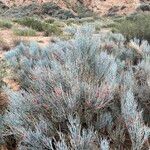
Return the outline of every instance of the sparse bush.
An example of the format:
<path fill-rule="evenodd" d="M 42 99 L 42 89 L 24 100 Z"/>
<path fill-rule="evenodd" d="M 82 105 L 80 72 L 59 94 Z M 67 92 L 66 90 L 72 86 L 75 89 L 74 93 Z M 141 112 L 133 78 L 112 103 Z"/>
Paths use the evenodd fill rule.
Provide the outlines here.
<path fill-rule="evenodd" d="M 125 39 L 121 34 L 104 33 L 96 34 L 93 26 L 88 24 L 75 30 L 73 38 L 67 41 L 58 39 L 52 44 L 45 48 L 40 48 L 37 43 L 25 44 L 21 44 L 11 51 L 6 53 L 5 57 L 11 66 L 12 70 L 22 86 L 20 91 L 15 92 L 7 87 L 4 90 L 8 97 L 10 102 L 8 107 L 8 111 L 3 115 L 3 128 L 2 135 L 11 134 L 19 138 L 18 149 L 48 149 L 61 149 L 65 150 L 72 149 L 78 150 L 83 149 L 87 150 L 100 149 L 104 150 L 113 149 L 126 149 L 139 150 L 143 148 L 147 149 L 149 147 L 148 143 L 148 139 L 150 135 L 149 128 L 145 123 L 143 115 L 137 108 L 146 109 L 144 101 L 140 95 L 136 94 L 143 86 L 149 87 L 149 67 L 150 63 L 149 58 L 149 44 L 145 41 L 141 46 L 141 58 L 135 64 L 134 59 L 138 59 L 135 54 L 139 54 L 139 52 L 124 45 Z M 144 81 L 140 84 L 142 78 L 136 75 L 142 70 L 145 76 Z M 139 42 L 135 40 L 134 43 Z"/>
<path fill-rule="evenodd" d="M 54 35 L 58 35 L 62 34 L 62 31 L 60 27 L 54 24 L 49 24 L 51 25 L 46 25 L 44 28 L 44 35 L 47 36 Z"/>
<path fill-rule="evenodd" d="M 68 25 L 74 24 L 79 22 L 78 21 L 78 20 L 73 18 L 69 18 L 69 19 L 63 21 Z"/>
<path fill-rule="evenodd" d="M 87 22 L 91 23 L 89 22 L 94 22 L 94 18 L 92 17 L 85 17 L 87 18 L 82 18 L 78 20 L 80 24 L 81 23 L 85 23 Z"/>
<path fill-rule="evenodd" d="M 32 29 L 28 28 L 21 28 L 23 29 L 19 28 L 14 28 L 13 31 L 15 35 L 20 36 L 36 36 L 36 31 Z"/>
<path fill-rule="evenodd" d="M 43 26 L 45 26 L 45 23 L 40 20 L 33 18 L 29 17 L 25 17 L 25 18 L 15 20 L 15 22 L 19 23 L 20 24 L 31 28 L 37 31 L 43 31 Z"/>
<path fill-rule="evenodd" d="M 62 32 L 60 27 L 54 24 L 51 24 L 44 22 L 43 21 L 32 18 L 27 17 L 22 19 L 16 20 L 16 21 L 22 25 L 24 25 L 33 29 L 37 31 L 44 32 L 46 36 L 53 35 L 51 34 L 55 34 L 57 35 L 62 33 L 60 32 Z"/>
<path fill-rule="evenodd" d="M 146 40 L 149 42 L 150 42 L 150 15 L 148 14 L 140 14 L 142 15 L 136 15 L 131 17 L 133 18 L 128 17 L 128 18 L 123 20 L 119 23 L 115 25 L 117 30 L 121 33 L 126 37 L 128 41 L 131 39 L 135 38 L 135 37 L 139 39 L 141 40 L 139 41 Z"/>
<path fill-rule="evenodd" d="M 2 19 L 0 19 L 0 28 L 6 28 L 10 29 L 12 26 L 12 25 L 11 21 Z"/>
<path fill-rule="evenodd" d="M 66 27 L 67 25 L 62 21 L 56 20 L 58 21 L 56 21 L 52 24 L 58 27 Z"/>
<path fill-rule="evenodd" d="M 45 22 L 50 24 L 54 23 L 56 19 L 54 18 L 48 18 L 44 20 L 46 21 Z"/>
<path fill-rule="evenodd" d="M 80 3 L 78 3 L 75 8 L 76 11 L 80 19 L 81 18 L 91 17 L 95 16 L 94 12 L 87 8 L 87 7 Z"/>
<path fill-rule="evenodd" d="M 75 35 L 75 34 L 77 31 L 77 26 L 67 26 L 64 30 L 64 32 L 70 35 Z"/>

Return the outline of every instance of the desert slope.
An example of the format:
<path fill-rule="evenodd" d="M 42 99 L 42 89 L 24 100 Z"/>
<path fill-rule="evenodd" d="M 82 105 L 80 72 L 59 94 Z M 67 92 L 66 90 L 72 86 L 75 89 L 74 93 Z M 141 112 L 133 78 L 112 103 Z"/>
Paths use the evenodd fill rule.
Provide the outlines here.
<path fill-rule="evenodd" d="M 59 6 L 64 9 L 64 8 L 73 7 L 78 3 L 83 3 L 83 5 L 84 5 L 93 11 L 99 14 L 100 15 L 104 15 L 108 14 L 113 15 L 114 13 L 116 14 L 120 14 L 120 15 L 133 13 L 139 5 L 141 1 L 139 0 L 82 0 L 84 1 L 78 0 L 69 0 L 71 1 L 65 0 L 35 0 L 37 1 L 29 0 L 13 0 L 15 1 L 9 0 L 0 0 L 1 1 L 5 4 L 10 7 L 14 5 L 16 6 L 21 5 L 27 5 L 34 2 L 38 3 L 53 2 L 58 4 L 58 6 Z"/>

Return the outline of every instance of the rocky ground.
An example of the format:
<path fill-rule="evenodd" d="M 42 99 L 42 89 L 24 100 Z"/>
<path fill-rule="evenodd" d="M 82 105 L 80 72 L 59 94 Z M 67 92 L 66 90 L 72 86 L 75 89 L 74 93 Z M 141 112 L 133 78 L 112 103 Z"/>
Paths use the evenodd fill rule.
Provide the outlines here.
<path fill-rule="evenodd" d="M 44 3 L 48 3 L 50 2 L 55 4 L 56 6 L 57 4 L 57 9 L 55 10 L 56 9 L 51 9 L 49 13 L 51 15 L 55 13 L 55 15 L 54 17 L 56 17 L 56 14 L 59 15 L 64 13 L 70 13 L 70 17 L 75 17 L 78 13 L 78 9 L 83 9 L 83 7 L 86 7 L 88 9 L 85 11 L 89 10 L 101 16 L 104 15 L 110 16 L 119 15 L 125 15 L 134 13 L 138 10 L 146 11 L 150 11 L 150 4 L 149 0 L 105 0 L 98 0 L 100 1 L 94 0 L 83 0 L 85 1 L 75 0 L 70 1 L 64 0 L 40 0 L 35 1 L 27 0 L 13 0 L 15 1 L 7 0 L 1 0 L 0 3 L 6 9 L 8 9 L 7 15 L 15 14 L 17 12 L 23 12 L 24 10 L 24 15 L 31 15 L 33 10 L 34 12 L 39 11 L 39 6 L 43 5 Z M 81 5 L 80 8 L 77 9 L 76 5 Z M 60 13 L 56 13 L 55 12 L 56 10 L 59 11 L 61 9 Z M 33 4 L 37 3 L 36 4 L 34 7 Z M 28 9 L 26 8 L 28 5 Z M 27 10 L 28 14 L 26 12 Z"/>

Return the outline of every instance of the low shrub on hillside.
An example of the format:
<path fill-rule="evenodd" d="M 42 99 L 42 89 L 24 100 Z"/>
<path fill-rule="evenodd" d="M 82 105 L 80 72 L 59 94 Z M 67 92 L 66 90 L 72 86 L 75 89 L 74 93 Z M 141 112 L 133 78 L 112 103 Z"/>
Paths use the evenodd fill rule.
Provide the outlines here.
<path fill-rule="evenodd" d="M 57 20 L 54 18 L 48 18 L 44 20 L 45 22 L 51 24 L 55 22 Z"/>
<path fill-rule="evenodd" d="M 4 90 L 10 100 L 8 110 L 3 117 L 3 124 L 2 139 L 8 135 L 13 135 L 17 141 L 17 145 L 19 149 L 44 150 L 67 150 L 71 149 L 78 150 L 93 150 L 100 149 L 104 150 L 115 149 L 130 149 L 135 150 L 148 149 L 149 146 L 148 139 L 150 135 L 149 121 L 148 120 L 150 114 L 149 109 L 149 98 L 150 90 L 145 90 L 150 88 L 150 71 L 149 67 L 150 63 L 150 46 L 145 40 L 140 47 L 140 53 L 132 48 L 128 48 L 125 44 L 125 38 L 120 34 L 105 33 L 95 34 L 93 27 L 87 25 L 77 29 L 72 39 L 64 41 L 58 39 L 52 44 L 44 48 L 40 48 L 37 43 L 25 44 L 20 44 L 14 49 L 6 53 L 5 57 L 16 77 L 22 85 L 20 90 L 15 92 L 7 87 Z M 134 40 L 134 43 L 138 43 L 138 40 Z M 140 90 L 143 89 L 144 93 Z M 140 54 L 140 57 L 136 56 Z"/>
<path fill-rule="evenodd" d="M 66 20 L 66 19 L 70 18 L 74 18 L 75 16 L 71 11 L 63 9 L 60 7 L 55 3 L 51 2 L 46 2 L 48 3 L 44 3 L 42 6 L 42 13 L 45 14 L 46 14 L 52 17 Z"/>
<path fill-rule="evenodd" d="M 36 36 L 36 31 L 32 29 L 28 28 L 14 28 L 13 31 L 15 35 L 22 36 Z"/>
<path fill-rule="evenodd" d="M 51 25 L 46 26 L 44 30 L 44 34 L 45 36 L 54 35 L 58 35 L 62 34 L 62 32 L 61 28 L 54 24 L 49 24 Z"/>
<path fill-rule="evenodd" d="M 83 18 L 96 16 L 93 11 L 92 11 L 89 9 L 87 9 L 89 8 L 80 3 L 77 3 L 77 4 L 74 9 L 75 11 L 76 12 L 77 12 L 79 18 Z"/>
<path fill-rule="evenodd" d="M 25 18 L 15 20 L 15 22 L 19 23 L 20 24 L 31 28 L 37 31 L 43 31 L 43 26 L 45 26 L 45 23 L 44 23 L 40 20 L 33 18 L 29 17 L 25 17 Z"/>
<path fill-rule="evenodd" d="M 44 32 L 46 36 L 48 36 L 54 34 L 58 35 L 62 33 L 61 28 L 56 24 L 50 24 L 40 20 L 38 20 L 34 18 L 27 17 L 25 18 L 16 20 L 16 22 L 17 22 L 22 25 L 29 27 L 37 31 Z"/>
<path fill-rule="evenodd" d="M 12 27 L 12 25 L 11 21 L 2 19 L 0 19 L 0 28 L 8 28 L 8 29 Z"/>
<path fill-rule="evenodd" d="M 130 17 L 127 18 L 122 20 L 117 24 L 115 24 L 115 28 L 126 37 L 128 41 L 131 39 L 133 39 L 135 37 L 141 40 L 142 41 L 143 39 L 148 41 L 149 43 L 150 41 L 150 15 L 148 14 L 140 14 L 142 15 L 137 15 Z"/>

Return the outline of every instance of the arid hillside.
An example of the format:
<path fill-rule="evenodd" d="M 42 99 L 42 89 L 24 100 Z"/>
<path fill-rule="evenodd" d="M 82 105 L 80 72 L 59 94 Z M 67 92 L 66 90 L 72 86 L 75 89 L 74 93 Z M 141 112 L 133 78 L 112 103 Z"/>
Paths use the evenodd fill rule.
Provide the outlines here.
<path fill-rule="evenodd" d="M 149 1 L 147 0 L 112 0 L 77 0 L 35 0 L 37 1 L 29 0 L 13 0 L 15 1 L 9 0 L 1 0 L 5 5 L 9 7 L 14 6 L 24 5 L 28 5 L 32 3 L 42 3 L 51 2 L 55 3 L 59 6 L 64 9 L 73 9 L 73 11 L 75 7 L 78 3 L 82 4 L 87 7 L 87 8 L 100 15 L 107 15 L 111 16 L 117 14 L 122 15 L 134 13 L 136 9 L 140 6 L 141 3 L 149 3 Z"/>

